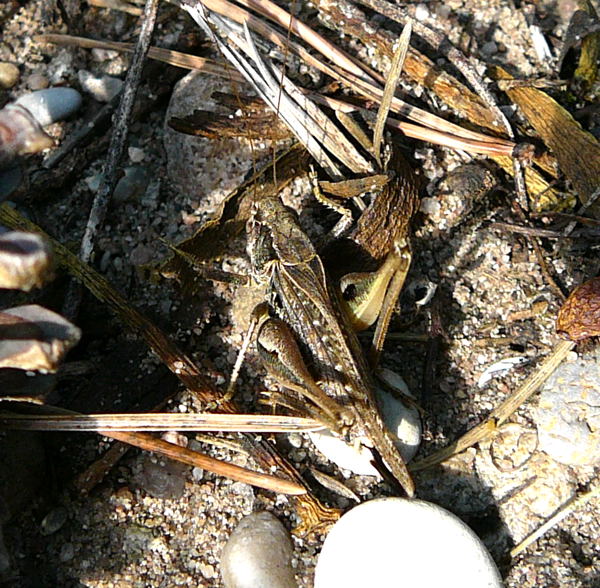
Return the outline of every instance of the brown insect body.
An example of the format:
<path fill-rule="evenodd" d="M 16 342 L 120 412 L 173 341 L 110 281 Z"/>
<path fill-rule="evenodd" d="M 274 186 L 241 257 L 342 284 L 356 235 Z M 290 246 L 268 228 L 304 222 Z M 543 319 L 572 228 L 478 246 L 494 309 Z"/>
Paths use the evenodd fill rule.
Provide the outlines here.
<path fill-rule="evenodd" d="M 313 380 L 307 387 L 314 388 L 314 381 L 339 406 L 336 432 L 344 436 L 346 441 L 374 447 L 408 495 L 414 494 L 414 486 L 407 469 L 380 417 L 373 394 L 373 385 L 365 359 L 355 334 L 339 303 L 338 296 L 327 277 L 321 261 L 312 244 L 301 229 L 293 212 L 284 206 L 278 198 L 265 198 L 256 202 L 248 227 L 250 256 L 255 279 L 269 282 L 269 303 L 278 317 L 288 325 L 301 352 Z M 270 362 L 270 373 L 285 387 L 290 382 L 289 368 L 277 370 Z M 310 414 L 322 414 L 329 420 L 329 407 L 314 402 L 309 393 L 303 396 L 313 403 Z M 280 356 L 285 355 L 285 341 L 279 340 Z M 259 348 L 262 344 L 260 332 L 258 338 Z"/>

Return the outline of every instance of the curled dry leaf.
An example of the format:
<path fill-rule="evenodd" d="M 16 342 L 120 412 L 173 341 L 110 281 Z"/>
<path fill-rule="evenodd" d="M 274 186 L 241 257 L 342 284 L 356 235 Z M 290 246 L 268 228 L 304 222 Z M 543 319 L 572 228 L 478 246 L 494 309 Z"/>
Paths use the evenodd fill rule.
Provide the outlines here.
<path fill-rule="evenodd" d="M 556 330 L 562 336 L 573 341 L 578 341 L 593 336 L 600 336 L 600 275 L 578 286 L 570 295 L 558 313 Z"/>
<path fill-rule="evenodd" d="M 26 305 L 5 310 L 0 313 L 0 368 L 17 368 L 26 370 L 45 371 L 54 372 L 57 368 L 59 363 L 68 351 L 78 342 L 81 335 L 81 331 L 61 316 L 38 305 Z"/>
<path fill-rule="evenodd" d="M 0 288 L 17 289 L 27 291 L 40 286 L 52 276 L 52 261 L 50 249 L 46 241 L 38 235 L 16 231 L 10 231 L 0 235 Z"/>

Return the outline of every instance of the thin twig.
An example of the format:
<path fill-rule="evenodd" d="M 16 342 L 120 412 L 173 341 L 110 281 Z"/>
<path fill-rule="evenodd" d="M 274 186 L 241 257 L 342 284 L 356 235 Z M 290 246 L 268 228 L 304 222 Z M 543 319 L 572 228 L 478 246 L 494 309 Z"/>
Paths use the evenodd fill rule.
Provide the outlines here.
<path fill-rule="evenodd" d="M 100 186 L 92 205 L 80 249 L 80 259 L 87 263 L 91 258 L 97 233 L 104 221 L 109 200 L 118 180 L 117 169 L 125 148 L 135 97 L 140 84 L 143 65 L 149 48 L 154 28 L 159 0 L 147 0 L 145 5 L 141 30 L 125 81 L 120 104 L 115 117 L 114 127 Z M 75 282 L 71 282 L 64 304 L 63 312 L 69 318 L 76 316 L 82 292 L 81 287 Z"/>
<path fill-rule="evenodd" d="M 576 213 L 578 216 L 582 216 L 598 199 L 600 196 L 600 187 L 598 187 L 584 204 L 578 209 Z M 565 237 L 569 236 L 575 228 L 577 221 L 573 219 L 565 228 L 562 234 Z"/>
<path fill-rule="evenodd" d="M 562 506 L 558 512 L 549 519 L 542 525 L 513 548 L 510 553 L 511 557 L 514 557 L 526 549 L 550 529 L 572 513 L 575 510 L 583 506 L 592 499 L 600 495 L 600 484 L 593 489 L 578 496 L 573 497 Z"/>
<path fill-rule="evenodd" d="M 235 70 L 226 64 L 210 59 L 164 48 L 151 46 L 146 57 L 181 68 L 199 71 L 238 82 L 243 82 L 242 76 Z M 90 49 L 98 48 L 122 52 L 131 53 L 135 52 L 135 46 L 131 43 L 98 40 L 68 35 L 54 34 L 45 34 L 33 37 L 33 41 L 56 44 L 64 46 L 73 46 Z"/>
<path fill-rule="evenodd" d="M 530 227 L 502 222 L 493 222 L 488 226 L 492 229 L 514 233 L 522 234 L 533 237 L 540 237 L 556 239 L 564 239 L 565 235 L 559 231 Z"/>

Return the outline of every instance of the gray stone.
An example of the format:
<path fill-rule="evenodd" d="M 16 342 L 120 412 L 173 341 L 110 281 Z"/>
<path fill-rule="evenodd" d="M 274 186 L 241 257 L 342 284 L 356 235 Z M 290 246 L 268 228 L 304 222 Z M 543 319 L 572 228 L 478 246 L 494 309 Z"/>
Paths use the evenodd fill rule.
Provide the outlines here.
<path fill-rule="evenodd" d="M 231 535 L 223 551 L 221 558 L 221 574 L 225 588 L 297 588 L 291 564 L 293 548 L 289 533 L 278 519 L 270 513 L 265 511 L 251 514 L 243 518 Z"/>
<path fill-rule="evenodd" d="M 316 567 L 314 588 L 331 588 L 338 585 L 347 588 L 363 588 L 367 586 L 459 587 L 464 588 L 501 588 L 502 584 L 499 572 L 483 544 L 470 528 L 457 517 L 439 506 L 422 501 L 397 498 L 384 498 L 363 503 L 347 513 L 334 525 L 326 539 Z"/>
<path fill-rule="evenodd" d="M 68 117 L 78 110 L 81 104 L 82 100 L 80 93 L 75 89 L 64 87 L 56 87 L 29 93 L 24 95 L 17 99 L 15 103 L 27 109 L 42 127 L 53 123 Z"/>
<path fill-rule="evenodd" d="M 65 507 L 59 506 L 50 511 L 44 518 L 41 523 L 41 528 L 40 530 L 41 534 L 45 536 L 53 534 L 60 530 L 66 522 L 68 518 L 68 512 Z"/>
<path fill-rule="evenodd" d="M 167 460 L 164 465 L 155 462 L 150 459 L 146 459 L 143 464 L 143 468 L 136 476 L 136 481 L 142 489 L 155 498 L 170 499 L 179 499 L 184 494 L 186 477 L 190 467 L 184 464 L 170 460 Z"/>
<path fill-rule="evenodd" d="M 149 176 L 147 171 L 144 167 L 138 166 L 124 168 L 124 174 L 117 183 L 113 195 L 113 202 L 120 203 L 140 199 L 144 194 L 149 182 Z"/>
<path fill-rule="evenodd" d="M 534 416 L 539 438 L 539 447 L 558 462 L 568 465 L 596 465 L 600 463 L 600 349 L 573 360 L 563 362 L 549 379 L 541 392 L 539 404 Z"/>

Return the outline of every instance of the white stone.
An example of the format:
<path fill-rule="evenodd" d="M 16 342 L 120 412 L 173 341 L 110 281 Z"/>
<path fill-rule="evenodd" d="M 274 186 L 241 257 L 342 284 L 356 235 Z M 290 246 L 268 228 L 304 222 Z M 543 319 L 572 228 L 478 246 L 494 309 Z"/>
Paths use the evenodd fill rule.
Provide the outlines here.
<path fill-rule="evenodd" d="M 97 76 L 86 70 L 78 70 L 78 78 L 82 88 L 96 100 L 100 102 L 108 102 L 119 93 L 124 83 L 121 79 L 105 75 L 101 76 Z"/>
<path fill-rule="evenodd" d="M 600 370 L 600 351 L 595 350 L 579 358 L 564 361 L 547 381 L 540 395 L 538 408 L 534 413 L 534 418 L 538 431 L 540 448 L 554 459 L 562 464 L 579 466 L 586 465 L 596 465 L 600 463 Z"/>
<path fill-rule="evenodd" d="M 331 588 L 339 586 L 346 588 L 383 587 L 462 588 L 502 588 L 502 583 L 498 570 L 484 545 L 468 526 L 454 515 L 439 506 L 422 501 L 397 498 L 384 498 L 361 504 L 344 515 L 333 527 L 326 539 L 316 567 L 314 588 Z"/>
<path fill-rule="evenodd" d="M 413 407 L 407 406 L 387 390 L 377 387 L 375 393 L 385 425 L 397 438 L 396 444 L 404 460 L 408 462 L 412 459 L 418 450 L 422 434 L 419 412 Z M 341 439 L 326 431 L 309 433 L 311 440 L 318 450 L 330 460 L 341 468 L 349 470 L 358 475 L 368 475 L 381 477 L 379 473 L 371 463 L 372 457 L 371 451 L 365 447 L 358 448 L 347 444 Z M 406 396 L 413 397 L 402 377 L 387 369 L 381 369 L 380 375 L 390 386 L 397 389 Z"/>

